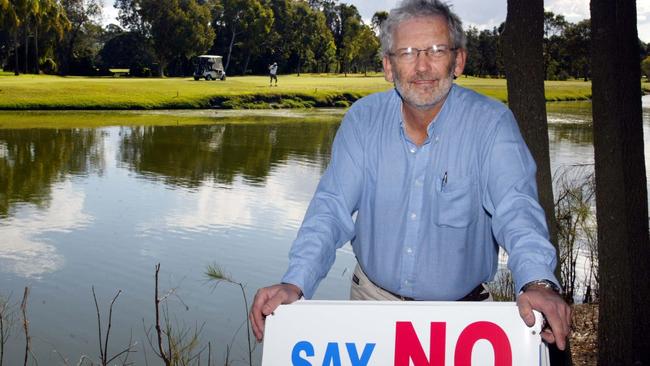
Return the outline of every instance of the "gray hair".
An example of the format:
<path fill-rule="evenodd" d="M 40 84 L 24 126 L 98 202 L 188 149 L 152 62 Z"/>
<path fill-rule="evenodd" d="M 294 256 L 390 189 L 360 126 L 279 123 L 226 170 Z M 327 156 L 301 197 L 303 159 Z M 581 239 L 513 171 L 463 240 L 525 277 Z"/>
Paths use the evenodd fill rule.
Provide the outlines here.
<path fill-rule="evenodd" d="M 466 37 L 462 27 L 462 23 L 459 17 L 451 11 L 448 5 L 439 0 L 403 0 L 398 7 L 391 10 L 387 18 L 381 25 L 380 37 L 382 53 L 385 56 L 390 53 L 393 45 L 393 40 L 394 32 L 400 23 L 414 18 L 442 16 L 447 22 L 450 40 L 453 48 L 466 48 Z"/>

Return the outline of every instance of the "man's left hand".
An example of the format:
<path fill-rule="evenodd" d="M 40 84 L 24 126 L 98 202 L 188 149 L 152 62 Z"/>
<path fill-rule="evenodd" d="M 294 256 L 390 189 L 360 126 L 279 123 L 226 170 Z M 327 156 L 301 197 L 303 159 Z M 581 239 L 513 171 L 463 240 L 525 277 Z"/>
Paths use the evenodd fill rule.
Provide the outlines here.
<path fill-rule="evenodd" d="M 571 307 L 564 301 L 560 295 L 551 289 L 543 286 L 531 286 L 517 298 L 517 304 L 520 315 L 528 327 L 535 324 L 535 318 L 532 310 L 536 310 L 542 313 L 545 317 L 549 327 L 543 330 L 541 334 L 543 340 L 549 343 L 556 343 L 559 350 L 564 350 L 566 347 L 567 338 L 570 332 L 571 318 Z"/>

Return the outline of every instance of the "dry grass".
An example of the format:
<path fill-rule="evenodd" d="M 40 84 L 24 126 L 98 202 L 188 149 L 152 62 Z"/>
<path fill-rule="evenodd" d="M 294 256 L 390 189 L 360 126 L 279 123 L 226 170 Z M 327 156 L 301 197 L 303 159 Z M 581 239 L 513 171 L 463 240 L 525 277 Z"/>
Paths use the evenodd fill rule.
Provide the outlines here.
<path fill-rule="evenodd" d="M 575 304 L 573 307 L 573 318 L 572 333 L 570 337 L 570 342 L 573 364 L 576 366 L 591 366 L 597 364 L 597 338 L 598 316 L 598 304 Z"/>

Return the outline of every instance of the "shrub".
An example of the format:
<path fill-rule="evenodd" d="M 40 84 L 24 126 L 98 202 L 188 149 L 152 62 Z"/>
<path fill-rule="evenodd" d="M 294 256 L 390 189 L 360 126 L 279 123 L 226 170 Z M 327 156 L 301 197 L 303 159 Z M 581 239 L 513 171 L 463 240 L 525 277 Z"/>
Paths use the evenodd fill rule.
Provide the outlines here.
<path fill-rule="evenodd" d="M 53 59 L 49 58 L 45 58 L 40 64 L 40 71 L 46 74 L 52 75 L 57 73 L 57 65 L 55 61 Z"/>

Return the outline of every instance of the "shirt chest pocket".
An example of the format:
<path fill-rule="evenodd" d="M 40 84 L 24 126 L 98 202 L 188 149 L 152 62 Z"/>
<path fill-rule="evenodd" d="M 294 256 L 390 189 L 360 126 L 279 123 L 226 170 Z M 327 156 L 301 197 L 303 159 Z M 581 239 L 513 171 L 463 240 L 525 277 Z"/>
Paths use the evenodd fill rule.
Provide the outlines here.
<path fill-rule="evenodd" d="M 476 178 L 472 176 L 465 176 L 454 180 L 443 177 L 440 179 L 435 191 L 437 198 L 436 203 L 434 208 L 435 212 L 434 218 L 437 225 L 442 227 L 461 228 L 465 228 L 474 222 L 477 216 L 478 204 L 478 183 Z"/>

